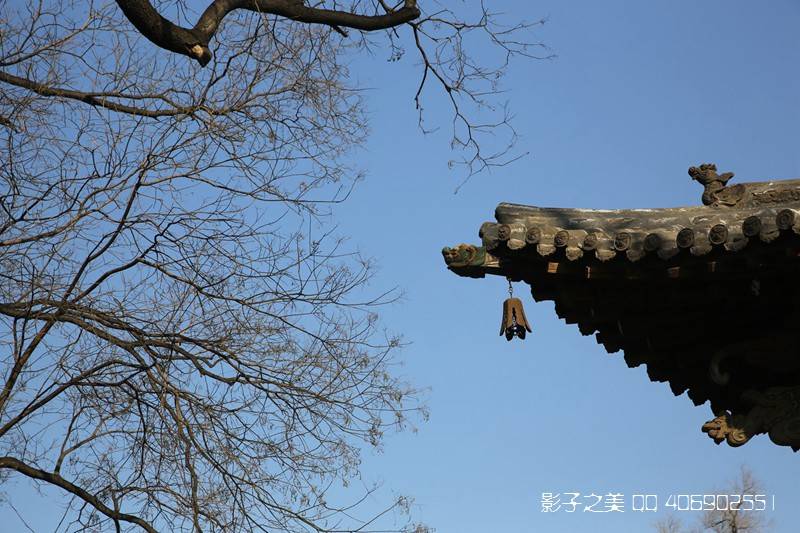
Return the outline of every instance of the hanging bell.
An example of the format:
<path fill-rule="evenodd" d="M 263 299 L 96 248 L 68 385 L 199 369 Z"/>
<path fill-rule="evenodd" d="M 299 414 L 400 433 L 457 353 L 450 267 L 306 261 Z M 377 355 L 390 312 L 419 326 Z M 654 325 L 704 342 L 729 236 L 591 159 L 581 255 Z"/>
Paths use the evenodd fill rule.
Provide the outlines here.
<path fill-rule="evenodd" d="M 527 332 L 533 332 L 526 318 L 521 299 L 510 297 L 503 302 L 503 315 L 500 332 L 501 336 L 505 334 L 507 340 L 511 341 L 514 336 L 524 340 Z"/>

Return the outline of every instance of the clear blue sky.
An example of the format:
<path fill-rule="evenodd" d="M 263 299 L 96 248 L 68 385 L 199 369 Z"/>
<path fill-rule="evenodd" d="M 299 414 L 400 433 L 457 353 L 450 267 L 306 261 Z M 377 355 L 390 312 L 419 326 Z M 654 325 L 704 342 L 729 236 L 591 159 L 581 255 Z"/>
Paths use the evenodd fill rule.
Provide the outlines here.
<path fill-rule="evenodd" d="M 685 174 L 689 165 L 716 161 L 721 171 L 734 171 L 739 181 L 800 177 L 800 3 L 793 1 L 504 1 L 488 2 L 492 9 L 507 12 L 512 19 L 550 17 L 537 35 L 559 56 L 552 62 L 515 62 L 506 84 L 526 159 L 473 179 L 454 196 L 459 176 L 447 171 L 447 138 L 443 135 L 424 137 L 418 133 L 411 99 L 417 75 L 412 61 L 388 64 L 383 56 L 356 64 L 358 75 L 375 90 L 369 94 L 374 129 L 361 164 L 370 175 L 337 217 L 351 241 L 381 264 L 379 283 L 402 286 L 407 297 L 385 313 L 386 323 L 413 343 L 404 351 L 405 373 L 417 384 L 430 386 L 431 420 L 416 433 L 388 438 L 383 455 L 365 454 L 365 479 L 383 479 L 386 488 L 416 496 L 415 515 L 442 533 L 592 532 L 651 531 L 657 515 L 629 512 L 611 515 L 540 513 L 541 492 L 686 494 L 710 492 L 738 474 L 739 464 L 747 464 L 775 498 L 774 531 L 797 532 L 796 511 L 800 502 L 800 456 L 760 436 L 738 450 L 715 445 L 699 428 L 712 415 L 708 406 L 695 407 L 685 395 L 675 398 L 666 384 L 651 383 L 644 368 L 628 369 L 620 354 L 608 355 L 594 340 L 556 318 L 551 302 L 534 304 L 525 286 L 517 285 L 535 332 L 525 341 L 508 343 L 497 334 L 506 285 L 502 278 L 464 279 L 446 271 L 439 252 L 442 246 L 465 242 L 478 243 L 477 230 L 502 200 L 536 205 L 608 208 L 698 205 L 702 189 Z M 680 513 L 689 523 L 698 513 Z"/>
<path fill-rule="evenodd" d="M 775 532 L 797 532 L 800 456 L 760 436 L 738 450 L 715 445 L 699 429 L 712 416 L 708 406 L 695 407 L 686 396 L 674 397 L 666 384 L 651 383 L 644 368 L 628 369 L 620 354 L 608 355 L 596 341 L 557 319 L 551 303 L 534 304 L 525 286 L 517 285 L 535 332 L 525 341 L 508 343 L 497 334 L 506 285 L 502 278 L 464 279 L 446 271 L 440 253 L 441 246 L 478 241 L 477 229 L 503 200 L 534 205 L 607 208 L 676 206 L 699 203 L 701 188 L 685 174 L 689 165 L 716 161 L 721 171 L 734 171 L 739 181 L 800 177 L 800 4 L 795 0 L 761 2 L 730 0 L 634 2 L 488 0 L 491 10 L 508 12 L 509 19 L 550 17 L 534 37 L 547 43 L 558 57 L 551 61 L 516 61 L 506 82 L 522 150 L 531 154 L 515 164 L 473 178 L 454 195 L 461 176 L 448 170 L 448 140 L 444 132 L 426 137 L 418 131 L 412 98 L 419 75 L 410 53 L 403 61 L 389 63 L 385 54 L 357 59 L 352 72 L 366 85 L 373 129 L 365 149 L 356 155 L 358 165 L 369 175 L 334 217 L 352 245 L 381 265 L 373 288 L 400 286 L 405 299 L 384 311 L 384 323 L 411 343 L 402 353 L 404 374 L 418 386 L 431 388 L 426 397 L 432 416 L 417 432 L 388 436 L 382 454 L 364 451 L 364 482 L 382 480 L 384 487 L 370 504 L 377 508 L 396 492 L 415 496 L 414 517 L 445 533 L 527 533 L 652 531 L 657 515 L 646 513 L 573 514 L 539 512 L 542 492 L 679 494 L 712 493 L 747 464 L 775 498 Z M 7 510 L 0 512 L 0 533 L 22 531 Z M 447 115 L 432 99 L 428 123 L 446 126 Z M 691 523 L 697 513 L 681 513 Z"/>

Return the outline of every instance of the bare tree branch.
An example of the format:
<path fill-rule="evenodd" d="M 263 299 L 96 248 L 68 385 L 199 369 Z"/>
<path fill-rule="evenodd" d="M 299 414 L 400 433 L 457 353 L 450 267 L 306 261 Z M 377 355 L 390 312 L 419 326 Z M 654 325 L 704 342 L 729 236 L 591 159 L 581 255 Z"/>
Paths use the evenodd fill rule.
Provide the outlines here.
<path fill-rule="evenodd" d="M 84 501 L 105 515 L 115 520 L 129 522 L 138 526 L 149 533 L 157 533 L 157 530 L 141 518 L 127 514 L 119 512 L 106 506 L 95 496 L 89 493 L 72 483 L 66 480 L 57 474 L 44 471 L 26 464 L 13 457 L 4 456 L 0 458 L 0 468 L 12 469 L 31 478 L 45 481 L 63 489 Z"/>
<path fill-rule="evenodd" d="M 363 31 L 374 31 L 392 28 L 413 20 L 419 16 L 420 12 L 416 5 L 416 0 L 405 0 L 402 8 L 379 15 L 365 15 L 344 11 L 307 7 L 302 0 L 215 0 L 209 5 L 193 28 L 185 28 L 177 25 L 164 18 L 153 6 L 149 0 L 116 0 L 120 7 L 130 21 L 142 34 L 159 47 L 193 58 L 203 67 L 213 58 L 209 48 L 209 42 L 226 16 L 234 10 L 241 9 L 260 13 L 277 15 L 297 22 L 328 25 L 334 27 L 346 27 Z"/>

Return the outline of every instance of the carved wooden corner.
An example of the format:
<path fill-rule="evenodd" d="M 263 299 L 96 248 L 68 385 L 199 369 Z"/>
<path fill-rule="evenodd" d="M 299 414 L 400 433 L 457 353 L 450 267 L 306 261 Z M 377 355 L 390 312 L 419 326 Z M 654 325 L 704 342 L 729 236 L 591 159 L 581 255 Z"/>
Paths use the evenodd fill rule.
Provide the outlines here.
<path fill-rule="evenodd" d="M 800 387 L 774 387 L 761 392 L 751 390 L 743 394 L 742 401 L 752 407 L 745 413 L 724 412 L 702 425 L 702 431 L 706 433 L 718 444 L 725 440 L 730 446 L 741 446 L 758 434 L 767 433 L 773 443 L 790 447 L 795 451 L 800 450 Z"/>

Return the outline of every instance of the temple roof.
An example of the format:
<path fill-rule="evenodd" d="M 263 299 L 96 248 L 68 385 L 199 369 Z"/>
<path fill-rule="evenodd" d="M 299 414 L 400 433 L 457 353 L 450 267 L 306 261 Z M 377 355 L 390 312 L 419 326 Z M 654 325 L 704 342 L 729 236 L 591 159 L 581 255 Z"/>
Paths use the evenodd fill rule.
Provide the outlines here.
<path fill-rule="evenodd" d="M 545 208 L 503 203 L 495 211 L 496 222 L 483 223 L 479 232 L 481 246 L 465 244 L 442 250 L 449 269 L 460 275 L 479 278 L 491 273 L 530 284 L 534 300 L 554 300 L 557 314 L 567 322 L 577 324 L 583 335 L 593 334 L 609 353 L 622 350 L 628 366 L 646 365 L 651 380 L 668 382 L 676 396 L 686 391 L 696 405 L 709 401 L 716 418 L 703 429 L 718 442 L 740 445 L 756 434 L 768 432 L 774 442 L 800 448 L 800 333 L 795 326 L 800 318 L 800 286 L 796 283 L 800 259 L 800 180 L 773 181 L 726 186 L 733 174 L 718 175 L 713 164 L 690 169 L 690 175 L 704 186 L 703 206 L 656 209 L 605 210 Z M 770 409 L 789 403 L 792 423 L 777 422 Z"/>

